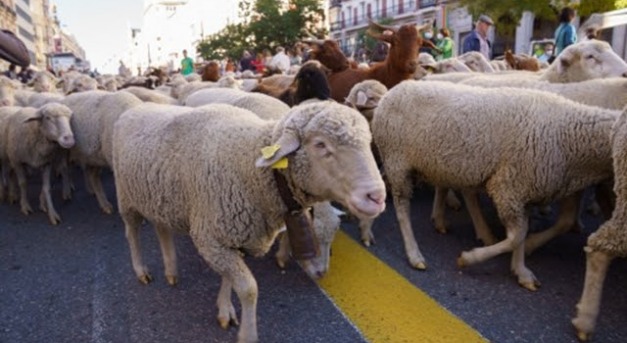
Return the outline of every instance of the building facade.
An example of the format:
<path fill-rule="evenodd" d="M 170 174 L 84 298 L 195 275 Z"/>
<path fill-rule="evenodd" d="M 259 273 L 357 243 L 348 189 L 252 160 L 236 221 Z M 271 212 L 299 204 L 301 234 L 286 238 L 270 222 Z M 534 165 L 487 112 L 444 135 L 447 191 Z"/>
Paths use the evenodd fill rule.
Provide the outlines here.
<path fill-rule="evenodd" d="M 36 59 L 35 35 L 34 22 L 32 17 L 32 13 L 29 0 L 15 0 L 16 24 L 16 34 L 24 43 L 29 52 L 31 63 L 35 65 L 37 58 Z"/>
<path fill-rule="evenodd" d="M 3 30 L 8 30 L 14 33 L 17 31 L 16 16 L 14 1 L 12 0 L 0 0 L 0 28 L 5 29 Z"/>

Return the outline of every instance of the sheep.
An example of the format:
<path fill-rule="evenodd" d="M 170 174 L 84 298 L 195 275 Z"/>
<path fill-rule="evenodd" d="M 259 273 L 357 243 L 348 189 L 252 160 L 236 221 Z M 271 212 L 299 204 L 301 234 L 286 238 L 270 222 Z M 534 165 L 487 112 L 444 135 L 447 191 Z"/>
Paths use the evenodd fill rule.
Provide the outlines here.
<path fill-rule="evenodd" d="M 35 72 L 32 78 L 29 82 L 29 86 L 31 86 L 35 92 L 56 92 L 56 85 L 58 81 L 55 75 L 46 70 L 42 71 Z"/>
<path fill-rule="evenodd" d="M 526 54 L 513 54 L 510 49 L 505 52 L 504 58 L 507 64 L 508 69 L 519 70 L 536 71 L 540 71 L 541 67 L 540 63 L 536 57 L 530 56 Z"/>
<path fill-rule="evenodd" d="M 134 95 L 144 102 L 150 102 L 162 104 L 178 105 L 179 101 L 171 97 L 160 92 L 142 87 L 131 86 L 125 88 L 121 90 L 127 92 L 128 92 Z"/>
<path fill-rule="evenodd" d="M 194 93 L 187 98 L 185 105 L 191 107 L 198 107 L 210 104 L 229 104 L 236 107 L 249 110 L 257 115 L 262 119 L 268 120 L 281 118 L 291 109 L 286 104 L 275 98 L 264 94 L 254 93 L 250 93 L 235 89 L 225 88 L 210 88 L 200 90 Z"/>
<path fill-rule="evenodd" d="M 220 68 L 218 63 L 214 61 L 210 61 L 203 67 L 201 75 L 201 80 L 207 82 L 216 82 L 219 80 L 220 76 Z"/>
<path fill-rule="evenodd" d="M 270 95 L 277 98 L 291 107 L 296 105 L 306 100 L 311 99 L 327 100 L 330 96 L 330 90 L 326 75 L 328 71 L 319 61 L 308 61 L 301 67 L 295 76 L 291 85 L 284 89 L 280 88 L 266 86 L 261 84 L 252 91 Z"/>
<path fill-rule="evenodd" d="M 50 92 L 42 92 L 40 93 L 35 93 L 31 95 L 28 99 L 27 106 L 32 107 L 38 108 L 48 103 L 55 102 L 61 102 L 65 98 L 63 94 Z"/>
<path fill-rule="evenodd" d="M 276 88 L 283 89 L 288 88 L 294 81 L 296 75 L 290 75 L 276 74 L 271 76 L 263 78 L 259 81 L 259 86 L 263 86 Z"/>
<path fill-rule="evenodd" d="M 70 86 L 66 92 L 66 94 L 70 94 L 78 92 L 83 92 L 91 90 L 95 90 L 98 89 L 98 85 L 97 81 L 88 75 L 81 74 L 72 79 Z"/>
<path fill-rule="evenodd" d="M 276 172 L 286 177 L 298 203 L 305 207 L 317 201 L 336 200 L 362 218 L 377 216 L 385 207 L 385 189 L 369 148 L 371 138 L 366 120 L 356 111 L 345 106 L 325 101 L 295 107 L 282 120 L 275 122 L 263 121 L 251 112 L 226 105 L 211 105 L 195 109 L 183 115 L 176 115 L 153 104 L 146 104 L 128 111 L 116 122 L 114 132 L 114 157 L 113 166 L 120 213 L 124 222 L 135 272 L 140 282 L 147 283 L 151 278 L 141 259 L 138 242 L 138 230 L 144 217 L 154 224 L 161 243 L 167 279 L 172 285 L 177 279 L 172 230 L 188 231 L 199 252 L 210 266 L 223 277 L 218 299 L 218 320 L 223 328 L 237 321 L 231 299 L 231 290 L 235 290 L 242 305 L 242 312 L 238 340 L 242 342 L 258 341 L 256 322 L 257 284 L 242 258 L 242 251 L 257 256 L 267 252 L 284 221 L 287 209 L 279 195 L 271 166 L 287 157 L 288 167 Z M 265 157 L 258 158 L 260 149 L 273 144 L 276 151 L 266 151 Z"/>
<path fill-rule="evenodd" d="M 119 116 L 128 109 L 139 105 L 143 102 L 131 93 L 119 91 L 114 93 L 98 90 L 78 93 L 67 96 L 62 103 L 70 108 L 73 113 L 71 124 L 77 142 L 70 152 L 70 159 L 78 162 L 84 169 L 87 188 L 93 191 L 103 212 L 109 214 L 113 212 L 113 207 L 107 199 L 103 189 L 99 174 L 102 168 L 110 167 L 112 162 L 112 145 L 113 125 Z"/>
<path fill-rule="evenodd" d="M 369 34 L 375 38 L 392 44 L 385 61 L 373 64 L 369 70 L 350 69 L 348 61 L 339 48 L 337 42 L 328 40 L 321 43 L 316 41 L 310 57 L 318 60 L 326 67 L 332 71 L 328 78 L 331 90 L 331 98 L 342 103 L 355 84 L 367 79 L 375 79 L 383 83 L 386 87 L 390 88 L 402 81 L 412 78 L 418 65 L 416 59 L 418 49 L 422 43 L 422 39 L 417 33 L 429 24 L 418 28 L 412 24 L 406 24 L 397 29 L 392 27 L 371 23 L 372 27 L 391 32 L 391 34 L 376 34 L 369 30 Z"/>
<path fill-rule="evenodd" d="M 466 64 L 471 70 L 476 72 L 491 73 L 495 72 L 494 68 L 490 64 L 488 60 L 484 56 L 484 55 L 479 52 L 475 51 L 470 51 L 458 56 L 457 58 Z"/>
<path fill-rule="evenodd" d="M 377 106 L 381 98 L 387 93 L 388 89 L 383 84 L 376 80 L 367 80 L 356 84 L 351 90 L 346 98 L 345 103 L 361 112 L 368 121 L 369 122 L 371 121 L 374 113 L 374 110 Z"/>
<path fill-rule="evenodd" d="M 5 189 L 9 184 L 8 180 L 10 167 L 9 166 L 8 157 L 6 154 L 6 137 L 5 132 L 7 127 L 8 119 L 18 111 L 22 109 L 22 107 L 12 106 L 2 106 L 0 109 L 0 166 L 1 170 L 0 177 L 0 202 L 5 200 Z M 11 187 L 8 202 L 13 204 L 17 199 L 16 192 L 13 186 Z"/>
<path fill-rule="evenodd" d="M 524 239 L 528 229 L 525 206 L 530 203 L 541 203 L 562 198 L 572 199 L 574 194 L 586 187 L 612 177 L 609 141 L 609 129 L 620 112 L 582 105 L 549 93 L 523 89 L 485 89 L 443 82 L 426 82 L 414 81 L 402 83 L 387 93 L 377 107 L 372 123 L 373 137 L 382 157 L 384 167 L 393 196 L 408 258 L 412 266 L 423 270 L 426 266 L 413 235 L 409 218 L 409 204 L 412 188 L 412 171 L 422 179 L 437 186 L 464 189 L 485 188 L 492 199 L 507 230 L 507 238 L 501 242 L 462 253 L 457 263 L 462 267 L 484 261 L 501 253 L 512 251 L 512 269 L 517 276 L 519 284 L 530 290 L 536 290 L 539 284 L 535 276 L 524 264 Z M 411 128 L 411 133 L 404 133 L 405 128 Z"/>
<path fill-rule="evenodd" d="M 42 168 L 42 190 L 40 196 L 40 209 L 48 214 L 48 218 L 53 225 L 57 225 L 61 219 L 53 205 L 50 193 L 50 183 L 51 165 L 59 153 L 61 148 L 66 149 L 72 148 L 75 142 L 73 133 L 70 126 L 71 110 L 65 106 L 55 103 L 43 105 L 40 109 L 24 107 L 15 112 L 3 122 L 3 127 L 0 128 L 6 140 L 3 144 L 8 161 L 17 178 L 20 194 L 21 212 L 27 215 L 33 211 L 27 199 L 27 180 L 24 165 L 34 168 Z M 7 111 L 13 111 L 10 107 Z"/>
<path fill-rule="evenodd" d="M 572 321 L 577 333 L 578 338 L 583 341 L 588 340 L 595 329 L 597 317 L 599 313 L 604 281 L 609 265 L 615 257 L 627 257 L 627 232 L 625 222 L 625 216 L 627 207 L 625 190 L 627 171 L 626 155 L 627 147 L 627 111 L 624 110 L 612 129 L 611 137 L 614 178 L 614 191 L 616 195 L 616 205 L 611 219 L 601 225 L 599 229 L 588 237 L 587 244 L 584 249 L 586 253 L 586 267 L 585 280 L 582 295 L 576 307 L 577 315 Z"/>
<path fill-rule="evenodd" d="M 610 45 L 606 42 L 598 40 L 588 40 L 571 45 L 564 49 L 551 65 L 541 73 L 540 80 L 544 81 L 564 83 L 569 82 L 577 82 L 595 78 L 616 77 L 627 77 L 627 63 L 613 51 Z"/>
<path fill-rule="evenodd" d="M 463 80 L 474 78 L 483 74 L 475 72 L 459 72 L 457 73 L 431 74 L 425 76 L 419 79 L 425 81 L 443 81 L 455 83 L 459 82 Z"/>
<path fill-rule="evenodd" d="M 314 216 L 313 220 L 315 236 L 318 242 L 320 252 L 319 256 L 311 259 L 298 261 L 304 271 L 313 279 L 318 279 L 324 276 L 329 268 L 331 245 L 338 229 L 341 221 L 339 217 L 343 213 L 333 208 L 329 202 L 321 202 L 313 205 L 313 212 Z M 284 231 L 279 239 L 279 248 L 275 254 L 275 258 L 279 268 L 284 269 L 289 259 L 291 251 L 289 237 Z"/>
<path fill-rule="evenodd" d="M 195 92 L 202 89 L 209 88 L 227 88 L 240 89 L 241 84 L 241 80 L 236 80 L 231 76 L 225 76 L 216 82 L 191 82 L 177 86 L 178 99 L 180 103 L 185 103 L 187 97 Z"/>

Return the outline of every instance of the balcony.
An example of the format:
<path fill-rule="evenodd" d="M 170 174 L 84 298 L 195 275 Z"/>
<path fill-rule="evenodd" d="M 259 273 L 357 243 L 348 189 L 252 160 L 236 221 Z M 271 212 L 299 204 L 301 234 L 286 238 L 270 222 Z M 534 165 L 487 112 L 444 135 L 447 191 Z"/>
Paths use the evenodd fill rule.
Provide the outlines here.
<path fill-rule="evenodd" d="M 400 7 L 399 2 L 394 0 L 388 0 L 388 5 L 385 9 L 381 8 L 377 11 L 375 10 L 365 11 L 365 13 L 361 13 L 357 16 L 351 15 L 346 17 L 347 11 L 343 11 L 344 16 L 339 20 L 330 20 L 330 31 L 333 32 L 345 29 L 352 30 L 361 28 L 367 25 L 370 19 L 376 21 L 385 18 L 390 18 L 397 19 L 400 17 L 409 17 L 417 11 L 425 8 L 437 6 L 438 0 L 405 0 Z M 346 5 L 342 6 L 341 1 L 337 0 L 339 7 L 345 7 Z M 349 10 L 354 12 L 354 7 Z M 369 4 L 374 5 L 374 3 Z"/>

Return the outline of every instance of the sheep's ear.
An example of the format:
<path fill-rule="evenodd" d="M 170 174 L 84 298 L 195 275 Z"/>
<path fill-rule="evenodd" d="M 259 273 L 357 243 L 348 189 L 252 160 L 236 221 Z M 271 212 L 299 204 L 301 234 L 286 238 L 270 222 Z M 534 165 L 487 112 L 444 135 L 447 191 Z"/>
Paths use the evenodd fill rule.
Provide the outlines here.
<path fill-rule="evenodd" d="M 275 144 L 269 147 L 265 147 L 262 151 L 263 156 L 259 158 L 256 162 L 256 166 L 262 168 L 271 166 L 283 158 L 297 150 L 300 146 L 300 140 L 293 133 L 284 131 L 283 134 Z"/>
<path fill-rule="evenodd" d="M 365 106 L 368 100 L 368 97 L 365 92 L 360 90 L 361 91 L 357 91 L 357 98 L 356 105 L 359 106 Z"/>
<path fill-rule="evenodd" d="M 41 121 L 43 118 L 39 112 L 38 110 L 34 115 L 27 118 L 22 122 L 25 123 L 26 123 L 34 121 Z"/>

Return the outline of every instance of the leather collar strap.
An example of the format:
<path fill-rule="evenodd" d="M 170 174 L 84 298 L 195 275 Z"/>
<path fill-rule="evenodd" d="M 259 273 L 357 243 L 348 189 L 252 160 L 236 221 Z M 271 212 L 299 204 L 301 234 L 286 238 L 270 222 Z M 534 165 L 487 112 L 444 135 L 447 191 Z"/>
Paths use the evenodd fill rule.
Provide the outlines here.
<path fill-rule="evenodd" d="M 315 235 L 314 236 L 313 220 L 310 208 L 305 208 L 295 200 L 293 194 L 290 189 L 285 178 L 280 172 L 273 170 L 273 174 L 276 181 L 278 190 L 282 200 L 288 209 L 288 212 L 284 215 L 284 219 L 287 232 L 293 257 L 298 260 L 307 260 L 319 256 L 319 244 Z"/>

